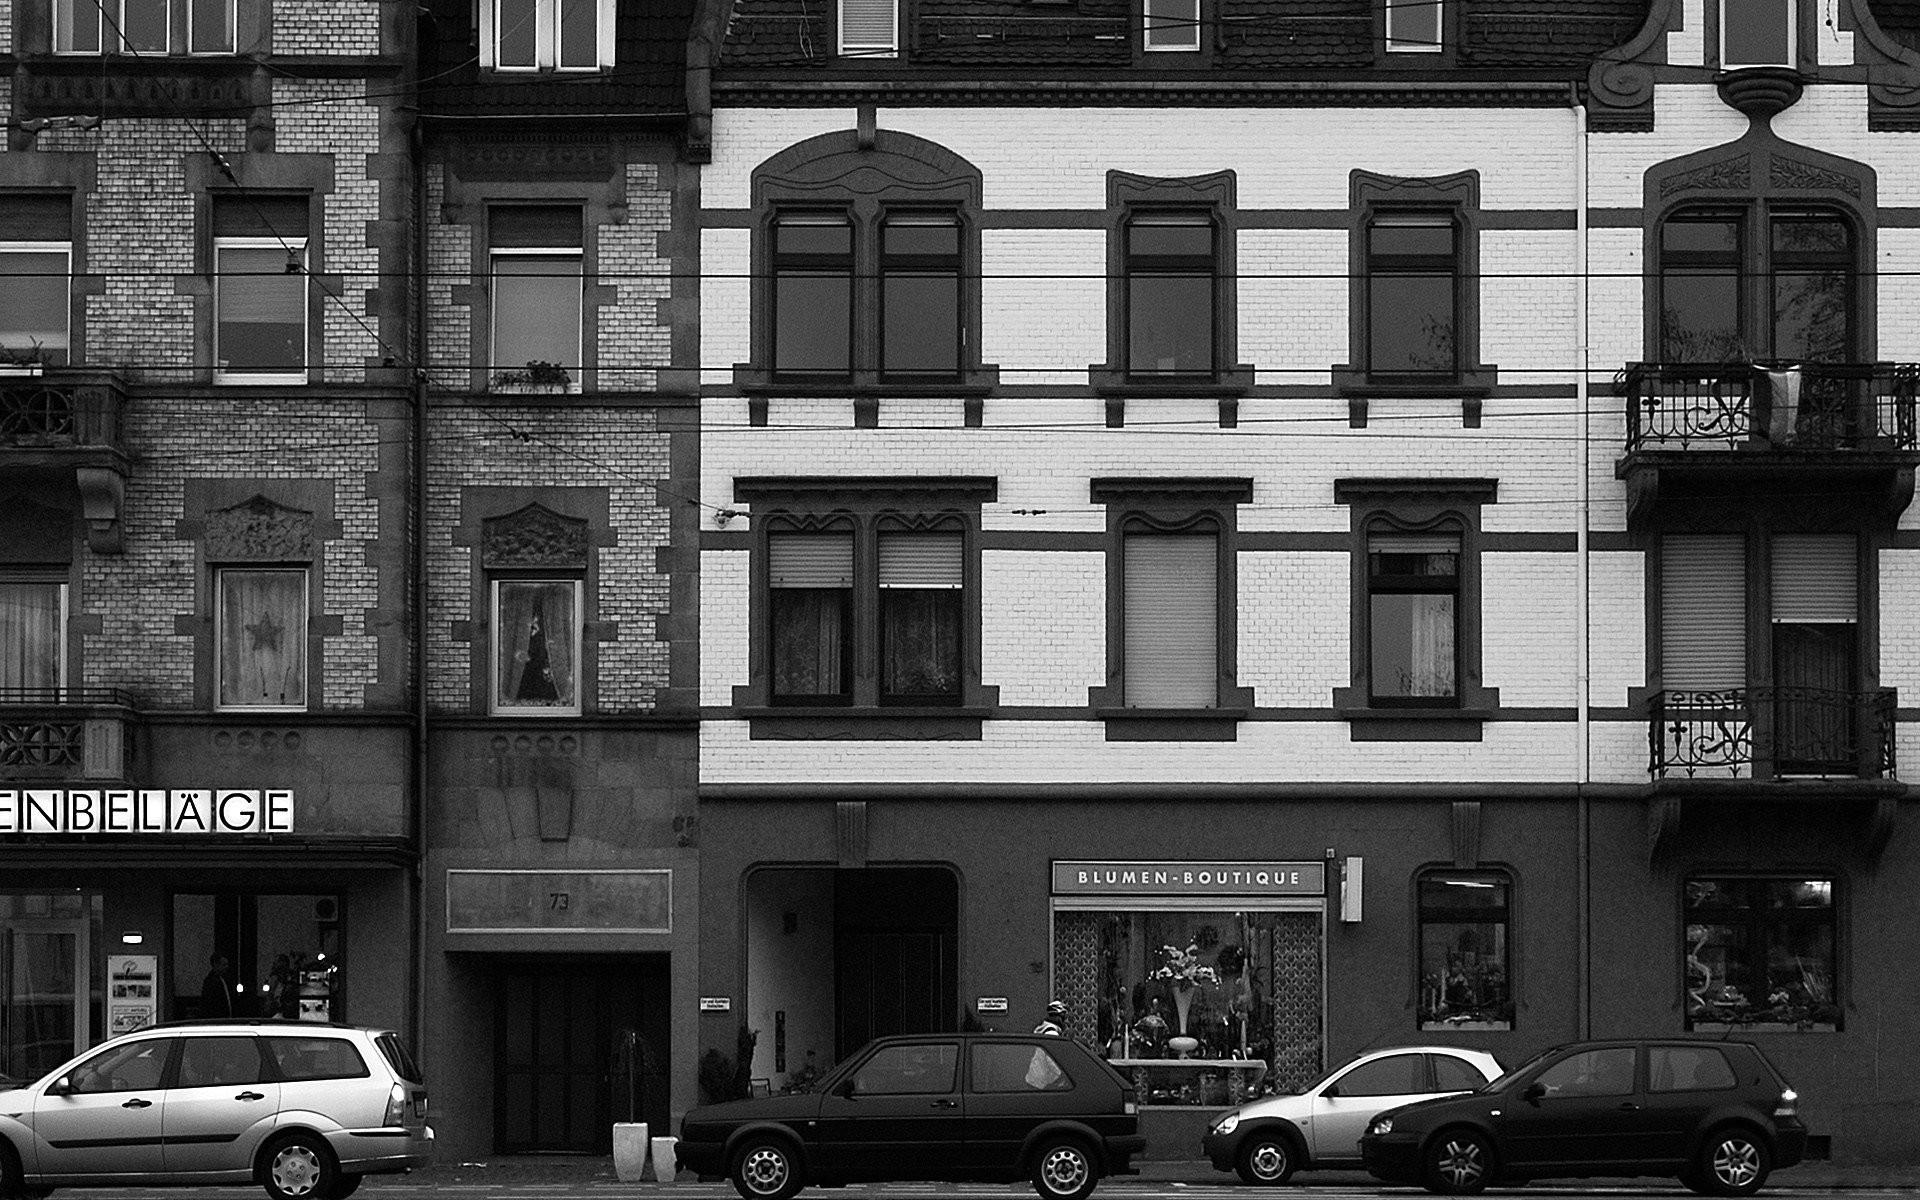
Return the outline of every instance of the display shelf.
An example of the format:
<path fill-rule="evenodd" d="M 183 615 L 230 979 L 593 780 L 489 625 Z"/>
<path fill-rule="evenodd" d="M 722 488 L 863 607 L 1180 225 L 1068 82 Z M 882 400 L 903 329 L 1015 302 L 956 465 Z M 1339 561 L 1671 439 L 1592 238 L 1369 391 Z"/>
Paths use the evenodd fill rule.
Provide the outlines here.
<path fill-rule="evenodd" d="M 1242 1103 L 1259 1095 L 1269 1065 L 1265 1061 L 1254 1059 L 1153 1058 L 1149 1059 L 1116 1058 L 1107 1061 L 1131 1080 L 1143 1106 L 1222 1106 Z"/>

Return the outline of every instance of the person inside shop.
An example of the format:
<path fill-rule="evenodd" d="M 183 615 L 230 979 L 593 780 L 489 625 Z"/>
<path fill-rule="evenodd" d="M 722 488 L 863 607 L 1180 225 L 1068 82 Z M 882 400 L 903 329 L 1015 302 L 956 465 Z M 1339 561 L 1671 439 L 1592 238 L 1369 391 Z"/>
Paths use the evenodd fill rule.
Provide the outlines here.
<path fill-rule="evenodd" d="M 275 959 L 268 978 L 263 988 L 263 1014 L 269 1018 L 296 1019 L 298 1014 L 298 991 L 297 976 L 288 954 L 279 954 Z"/>
<path fill-rule="evenodd" d="M 1067 1016 L 1067 1007 L 1063 1001 L 1055 999 L 1050 1001 L 1047 1007 L 1045 1019 L 1035 1027 L 1033 1033 L 1050 1036 L 1065 1036 L 1063 1024 Z"/>
<path fill-rule="evenodd" d="M 203 982 L 200 1000 L 200 1016 L 207 1018 L 232 1018 L 235 1014 L 232 987 L 228 979 L 230 960 L 225 954 L 216 951 L 209 958 L 210 968 Z"/>

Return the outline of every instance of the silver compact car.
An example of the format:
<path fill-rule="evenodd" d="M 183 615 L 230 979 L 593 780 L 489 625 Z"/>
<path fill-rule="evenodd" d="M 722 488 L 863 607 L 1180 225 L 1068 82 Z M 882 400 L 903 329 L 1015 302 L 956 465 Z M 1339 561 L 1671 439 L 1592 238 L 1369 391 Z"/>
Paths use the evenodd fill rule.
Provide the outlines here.
<path fill-rule="evenodd" d="M 108 1041 L 30 1084 L 0 1092 L 0 1196 L 43 1196 L 57 1187 L 174 1184 L 260 1184 L 273 1200 L 344 1200 L 368 1174 L 404 1172 L 430 1162 L 433 1142 L 422 1075 L 396 1032 L 371 1027 L 265 1020 L 182 1023 L 149 1027 Z"/>
<path fill-rule="evenodd" d="M 1371 1050 L 1333 1068 L 1297 1094 L 1268 1096 L 1239 1106 L 1219 1117 L 1202 1139 L 1203 1152 L 1217 1170 L 1236 1172 L 1247 1185 L 1276 1186 L 1286 1183 L 1297 1169 L 1355 1167 L 1361 1164 L 1360 1138 L 1377 1113 L 1416 1101 L 1477 1089 L 1501 1075 L 1502 1067 L 1490 1053 L 1447 1046 L 1414 1046 Z"/>

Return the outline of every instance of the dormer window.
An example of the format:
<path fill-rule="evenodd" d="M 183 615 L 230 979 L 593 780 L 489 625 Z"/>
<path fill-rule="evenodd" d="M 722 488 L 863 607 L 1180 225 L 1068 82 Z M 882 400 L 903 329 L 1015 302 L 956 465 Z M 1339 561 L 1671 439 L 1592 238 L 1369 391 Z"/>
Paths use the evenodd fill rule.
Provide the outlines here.
<path fill-rule="evenodd" d="M 1200 21 L 1199 0 L 1144 0 L 1144 33 L 1143 48 L 1149 52 L 1194 52 L 1200 50 Z"/>
<path fill-rule="evenodd" d="M 1720 58 L 1723 69 L 1768 66 L 1793 67 L 1797 57 L 1796 17 L 1798 0 L 1720 0 Z"/>
<path fill-rule="evenodd" d="M 1386 50 L 1395 53 L 1438 53 L 1442 50 L 1443 20 L 1445 0 L 1385 0 Z"/>
<path fill-rule="evenodd" d="M 57 52 L 77 54 L 233 54 L 235 49 L 235 0 L 187 0 L 178 9 L 167 0 L 54 0 L 54 47 Z M 184 20 L 178 27 L 173 23 L 176 15 Z"/>
<path fill-rule="evenodd" d="M 851 57 L 892 58 L 898 52 L 898 0 L 839 0 L 839 54 Z"/>
<path fill-rule="evenodd" d="M 613 0 L 487 0 L 480 6 L 483 66 L 500 71 L 600 71 L 613 65 Z"/>

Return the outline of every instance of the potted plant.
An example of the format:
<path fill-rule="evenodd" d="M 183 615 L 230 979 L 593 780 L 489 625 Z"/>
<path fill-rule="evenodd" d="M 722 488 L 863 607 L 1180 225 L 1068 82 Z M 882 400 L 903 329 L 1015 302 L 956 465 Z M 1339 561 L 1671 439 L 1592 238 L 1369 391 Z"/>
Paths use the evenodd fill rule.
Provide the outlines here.
<path fill-rule="evenodd" d="M 530 360 L 524 370 L 508 370 L 496 372 L 490 380 L 490 390 L 502 392 L 545 393 L 564 393 L 572 386 L 572 378 L 567 369 L 555 363 L 542 360 Z"/>
<path fill-rule="evenodd" d="M 644 1178 L 650 1144 L 648 1123 L 638 1119 L 640 1111 L 640 1091 L 643 1078 L 658 1073 L 651 1048 L 635 1028 L 623 1028 L 615 1031 L 613 1075 L 616 1111 L 624 1112 L 624 1120 L 616 1120 L 613 1126 L 612 1148 L 616 1177 L 622 1182 L 637 1182 Z"/>
<path fill-rule="evenodd" d="M 12 347 L 0 346 L 0 377 L 37 377 L 42 375 L 48 363 L 48 354 L 38 339 L 25 347 Z"/>

